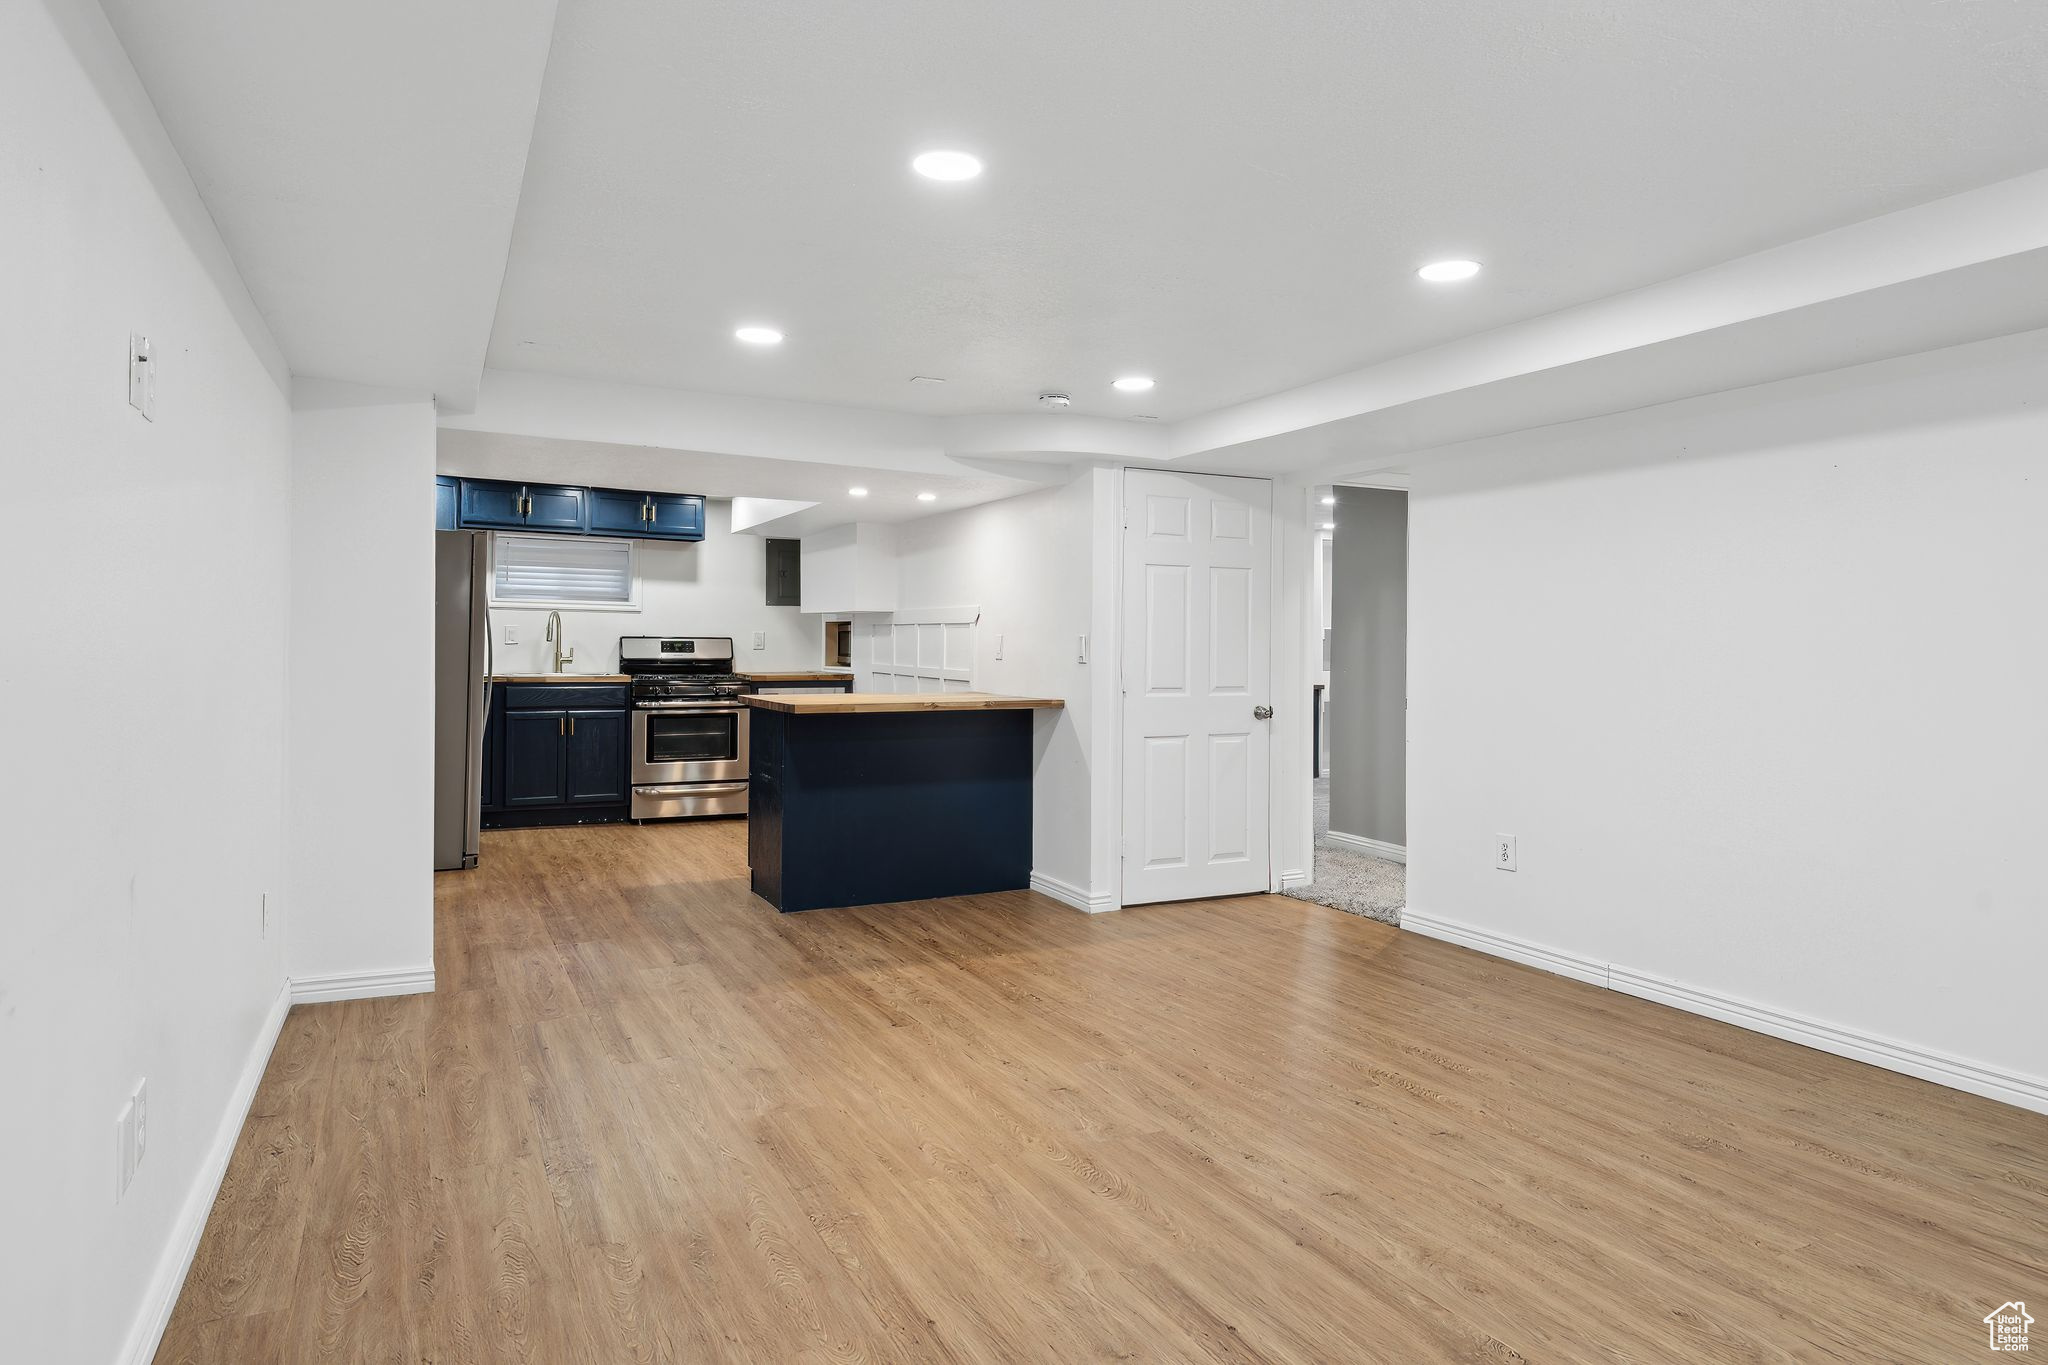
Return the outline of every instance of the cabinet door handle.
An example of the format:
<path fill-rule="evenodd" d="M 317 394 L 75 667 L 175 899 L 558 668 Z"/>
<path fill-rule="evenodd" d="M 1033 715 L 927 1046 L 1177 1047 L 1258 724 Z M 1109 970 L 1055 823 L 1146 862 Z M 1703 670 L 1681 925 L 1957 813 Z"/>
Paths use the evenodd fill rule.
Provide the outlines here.
<path fill-rule="evenodd" d="M 568 734 L 573 737 L 575 733 L 575 718 L 570 717 L 568 721 Z"/>
<path fill-rule="evenodd" d="M 566 734 L 566 719 L 562 718 L 558 718 L 558 736 Z"/>

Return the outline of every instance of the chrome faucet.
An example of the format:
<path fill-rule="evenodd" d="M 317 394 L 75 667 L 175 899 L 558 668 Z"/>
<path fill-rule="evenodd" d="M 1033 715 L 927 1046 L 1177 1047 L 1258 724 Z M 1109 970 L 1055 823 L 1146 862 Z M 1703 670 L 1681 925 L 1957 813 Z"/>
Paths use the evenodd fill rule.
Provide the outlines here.
<path fill-rule="evenodd" d="M 551 611 L 548 616 L 545 639 L 553 644 L 553 672 L 558 674 L 566 671 L 566 666 L 574 661 L 573 648 L 563 648 L 563 628 L 559 611 Z"/>

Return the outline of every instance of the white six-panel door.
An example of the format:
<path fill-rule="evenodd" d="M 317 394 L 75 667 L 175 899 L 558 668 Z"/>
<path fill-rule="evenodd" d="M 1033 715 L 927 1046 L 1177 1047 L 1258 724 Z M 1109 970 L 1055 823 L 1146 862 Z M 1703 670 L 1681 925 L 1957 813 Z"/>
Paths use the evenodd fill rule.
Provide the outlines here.
<path fill-rule="evenodd" d="M 1268 890 L 1268 750 L 1271 725 L 1254 711 L 1270 704 L 1270 483 L 1260 480 L 1128 469 L 1125 474 L 1123 576 L 1123 903 L 1132 904 Z"/>

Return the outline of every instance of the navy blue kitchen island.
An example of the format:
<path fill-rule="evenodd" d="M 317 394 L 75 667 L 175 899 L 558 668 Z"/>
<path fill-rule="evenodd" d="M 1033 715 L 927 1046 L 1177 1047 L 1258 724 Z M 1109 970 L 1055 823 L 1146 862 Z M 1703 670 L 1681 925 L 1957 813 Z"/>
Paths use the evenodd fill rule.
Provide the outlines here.
<path fill-rule="evenodd" d="M 1034 712 L 1063 706 L 1058 700 L 975 693 L 911 694 L 751 695 L 749 839 L 752 890 L 780 911 L 794 911 L 933 898 L 1026 888 L 1031 866 L 1031 791 Z"/>

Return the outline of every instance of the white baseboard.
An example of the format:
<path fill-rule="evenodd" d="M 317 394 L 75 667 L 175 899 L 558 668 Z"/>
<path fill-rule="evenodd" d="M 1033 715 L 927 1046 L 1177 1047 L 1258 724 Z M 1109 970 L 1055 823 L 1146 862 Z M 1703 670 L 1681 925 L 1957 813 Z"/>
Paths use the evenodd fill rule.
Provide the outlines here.
<path fill-rule="evenodd" d="M 210 1146 L 180 1210 L 120 1356 L 125 1365 L 149 1365 L 156 1352 L 182 1289 L 250 1108 L 294 997 L 288 982 L 279 991 L 255 1038 Z"/>
<path fill-rule="evenodd" d="M 1116 896 L 1107 893 L 1093 895 L 1060 879 L 1035 871 L 1030 874 L 1030 889 L 1078 909 L 1092 914 L 1121 909 Z"/>
<path fill-rule="evenodd" d="M 430 992 L 434 990 L 434 969 L 428 967 L 294 977 L 289 984 L 292 1003 L 308 1003 L 372 998 Z"/>
<path fill-rule="evenodd" d="M 1458 922 L 1420 913 L 1411 905 L 1403 908 L 1401 928 L 1603 987 L 1609 984 L 1607 967 L 1576 955 L 1555 950 L 1528 941 L 1497 934 Z"/>
<path fill-rule="evenodd" d="M 1357 835 L 1330 830 L 1326 832 L 1322 837 L 1341 847 L 1364 854 L 1404 864 L 1406 863 L 1406 851 L 1405 846 Z"/>
<path fill-rule="evenodd" d="M 1287 869 L 1279 872 L 1277 889 L 1282 892 L 1308 885 L 1313 880 L 1309 873 L 1296 869 Z"/>
<path fill-rule="evenodd" d="M 1401 927 L 1418 933 L 1827 1052 L 2037 1112 L 2048 1113 L 2048 1079 L 1999 1070 L 1964 1058 L 1934 1051 L 1617 965 L 1415 911 L 1403 910 Z"/>

